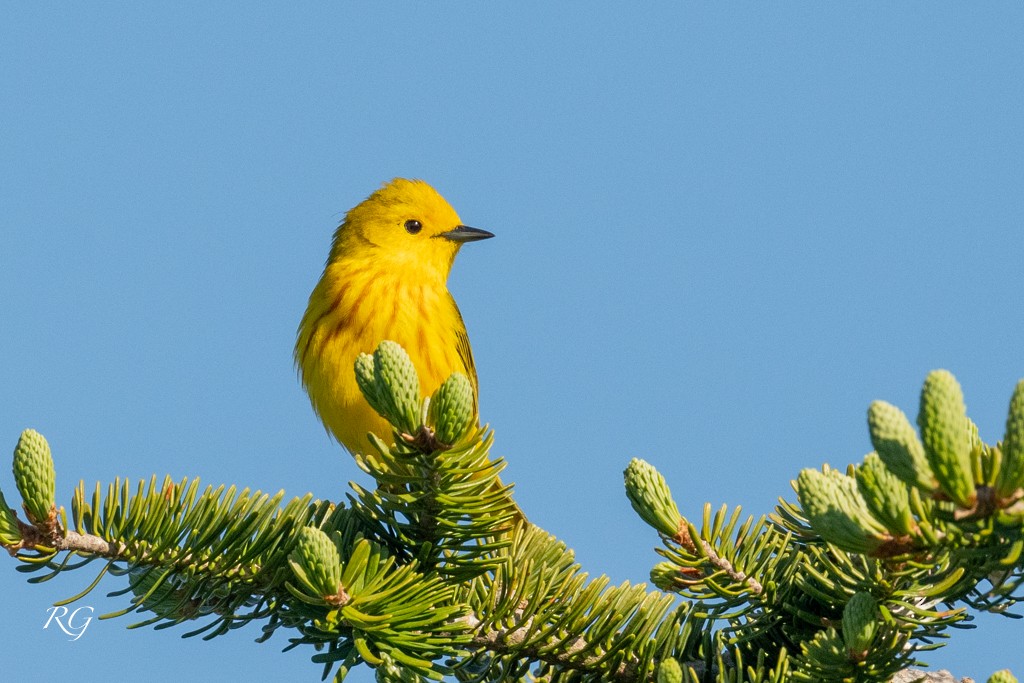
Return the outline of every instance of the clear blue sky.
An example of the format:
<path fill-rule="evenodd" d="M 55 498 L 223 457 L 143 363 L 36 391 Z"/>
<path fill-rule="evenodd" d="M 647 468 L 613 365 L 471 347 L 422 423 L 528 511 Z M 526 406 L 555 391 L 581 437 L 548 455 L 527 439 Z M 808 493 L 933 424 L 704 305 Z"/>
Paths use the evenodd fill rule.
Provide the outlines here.
<path fill-rule="evenodd" d="M 357 469 L 319 425 L 295 377 L 290 356 L 295 330 L 342 213 L 391 176 L 424 177 L 448 197 L 466 223 L 496 232 L 498 238 L 463 248 L 449 282 L 470 329 L 480 377 L 482 408 L 528 516 L 575 548 L 585 569 L 620 580 L 646 581 L 657 538 L 631 513 L 620 476 L 630 457 L 641 456 L 662 469 L 686 515 L 698 515 L 705 500 L 766 514 L 802 467 L 858 461 L 870 448 L 863 415 L 870 400 L 883 397 L 916 415 L 917 393 L 927 370 L 948 367 L 964 385 L 970 412 L 989 442 L 1001 438 L 1009 392 L 1024 373 L 1024 125 L 1024 7 L 1016 3 L 786 4 L 521 4 L 379 3 L 245 5 L 98 3 L 41 10 L 24 3 L 4 3 L 0 30 L 0 447 L 11 449 L 25 426 L 43 431 L 56 451 L 59 500 L 68 505 L 76 482 L 160 474 L 338 499 Z M 88 585 L 92 568 L 29 587 L 10 561 L 0 567 L 5 606 L 0 638 L 17 655 L 4 670 L 99 682 L 116 670 L 151 680 L 319 680 L 308 649 L 281 654 L 282 634 L 258 646 L 254 626 L 208 643 L 175 637 L 188 629 L 126 631 L 130 618 L 94 623 L 76 643 L 44 626 L 47 605 Z M 980 680 L 1001 666 L 1024 670 L 1020 622 L 988 617 L 929 660 Z M 82 603 L 104 611 L 125 604 L 100 597 L 124 584 L 110 579 Z M 5 471 L 0 486 L 11 495 L 14 479 Z"/>

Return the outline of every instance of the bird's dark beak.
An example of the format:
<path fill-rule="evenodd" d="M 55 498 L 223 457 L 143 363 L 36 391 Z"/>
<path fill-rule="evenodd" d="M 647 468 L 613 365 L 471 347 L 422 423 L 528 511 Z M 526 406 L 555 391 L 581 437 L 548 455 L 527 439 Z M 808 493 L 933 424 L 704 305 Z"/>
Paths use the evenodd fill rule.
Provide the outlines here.
<path fill-rule="evenodd" d="M 435 236 L 442 237 L 454 242 L 461 243 L 482 240 L 494 237 L 494 234 L 488 231 L 463 225 L 459 225 L 453 229 Z"/>

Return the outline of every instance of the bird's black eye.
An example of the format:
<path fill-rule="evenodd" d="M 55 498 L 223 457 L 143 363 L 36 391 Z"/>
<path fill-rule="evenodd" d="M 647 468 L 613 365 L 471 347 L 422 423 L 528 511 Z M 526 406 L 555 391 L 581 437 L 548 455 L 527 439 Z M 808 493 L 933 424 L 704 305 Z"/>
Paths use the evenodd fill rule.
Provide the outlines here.
<path fill-rule="evenodd" d="M 422 225 L 420 221 L 414 219 L 410 219 L 405 222 L 404 226 L 407 232 L 411 234 L 415 234 L 419 233 L 422 229 Z"/>

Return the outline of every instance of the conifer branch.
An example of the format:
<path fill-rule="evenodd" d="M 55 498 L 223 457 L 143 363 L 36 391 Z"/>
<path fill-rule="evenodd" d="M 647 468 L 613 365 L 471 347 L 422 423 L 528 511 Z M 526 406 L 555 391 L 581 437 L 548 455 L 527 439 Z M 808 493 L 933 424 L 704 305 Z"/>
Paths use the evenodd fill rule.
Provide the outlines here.
<path fill-rule="evenodd" d="M 127 560 L 126 552 L 127 548 L 126 544 L 116 541 L 112 542 L 91 534 L 83 534 L 73 531 L 67 531 L 55 546 L 58 551 L 68 551 L 89 554 L 99 556 L 113 560 Z"/>
<path fill-rule="evenodd" d="M 736 570 L 732 563 L 720 555 L 708 540 L 697 538 L 707 564 L 723 572 L 737 584 L 746 584 L 752 595 L 760 595 L 763 591 L 763 587 L 760 582 L 741 571 Z M 694 541 L 688 523 L 681 519 L 679 530 L 672 540 L 685 548 L 691 553 L 695 553 L 698 545 Z"/>
<path fill-rule="evenodd" d="M 454 377 L 433 396 L 420 399 L 395 348 L 362 359 L 362 388 L 396 428 L 392 446 L 376 438 L 376 452 L 358 456 L 357 463 L 375 479 L 375 488 L 354 487 L 347 507 L 302 497 L 283 504 L 283 496 L 223 487 L 200 490 L 198 480 L 116 482 L 87 496 L 84 485 L 75 490 L 70 517 L 55 502 L 53 461 L 44 437 L 27 430 L 15 448 L 14 471 L 27 522 L 19 519 L 0 493 L 0 543 L 30 571 L 60 573 L 103 558 L 106 572 L 129 576 L 130 611 L 147 612 L 147 624 L 207 620 L 189 634 L 212 638 L 248 621 L 264 621 L 262 641 L 281 629 L 292 633 L 289 647 L 312 645 L 315 659 L 340 680 L 354 666 L 365 662 L 385 681 L 418 681 L 445 676 L 482 681 L 521 677 L 534 665 L 540 681 L 624 682 L 697 680 L 760 683 L 890 680 L 974 609 L 1008 613 L 1024 596 L 1024 380 L 1013 391 L 1004 441 L 984 444 L 965 411 L 959 386 L 948 372 L 931 373 L 924 384 L 918 433 L 898 408 L 877 401 L 869 410 L 868 425 L 875 452 L 844 472 L 827 467 L 804 470 L 796 479 L 797 502 L 781 501 L 771 519 L 744 517 L 739 508 L 705 509 L 697 524 L 682 518 L 661 473 L 637 459 L 626 470 L 626 492 L 636 512 L 657 532 L 662 560 L 650 572 L 656 590 L 584 574 L 565 545 L 524 520 L 498 476 L 503 464 L 488 457 L 494 434 L 475 425 L 465 378 Z M 1016 680 L 1007 672 L 997 672 L 992 683 Z"/>
<path fill-rule="evenodd" d="M 593 654 L 581 656 L 579 654 L 591 648 L 584 637 L 576 637 L 556 648 L 552 648 L 554 641 L 544 644 L 527 645 L 531 634 L 537 629 L 533 617 L 512 628 L 503 630 L 490 625 L 488 629 L 481 633 L 475 631 L 485 622 L 471 615 L 464 618 L 466 624 L 475 632 L 470 643 L 473 647 L 484 649 L 500 655 L 512 655 L 546 663 L 568 670 L 586 672 L 596 670 L 603 659 L 603 655 Z M 603 672 L 607 680 L 622 683 L 632 683 L 638 680 L 636 667 L 623 662 L 612 671 Z"/>

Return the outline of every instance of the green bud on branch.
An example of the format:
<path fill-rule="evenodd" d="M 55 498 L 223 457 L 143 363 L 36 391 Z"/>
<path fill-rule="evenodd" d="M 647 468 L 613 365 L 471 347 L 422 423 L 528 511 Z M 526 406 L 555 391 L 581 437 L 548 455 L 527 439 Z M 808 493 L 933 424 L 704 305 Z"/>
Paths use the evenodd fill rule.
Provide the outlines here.
<path fill-rule="evenodd" d="M 375 380 L 378 394 L 385 410 L 382 414 L 396 427 L 403 432 L 413 434 L 419 426 L 420 398 L 420 387 L 417 372 L 406 351 L 397 343 L 385 340 L 379 344 L 373 355 Z"/>
<path fill-rule="evenodd" d="M 1018 680 L 1009 669 L 1005 669 L 994 672 L 987 680 L 987 683 L 1018 683 Z"/>
<path fill-rule="evenodd" d="M 1018 495 L 1018 490 L 1024 487 L 1024 380 L 1020 380 L 1016 386 L 1010 402 L 1002 448 L 1002 463 L 996 479 L 995 487 L 997 496 L 1004 499 L 1009 499 Z"/>
<path fill-rule="evenodd" d="M 363 353 L 358 356 L 354 367 L 356 380 L 362 394 L 373 410 L 386 419 L 387 406 L 381 397 L 377 384 L 374 367 L 374 356 Z"/>
<path fill-rule="evenodd" d="M 887 527 L 890 532 L 902 536 L 911 535 L 916 531 L 917 525 L 911 512 L 909 492 L 906 485 L 892 472 L 886 467 L 877 453 L 872 453 L 865 457 L 865 462 L 856 470 L 856 478 L 858 489 L 872 514 Z"/>
<path fill-rule="evenodd" d="M 434 427 L 436 439 L 443 444 L 450 446 L 462 439 L 473 424 L 474 418 L 474 397 L 472 383 L 463 373 L 452 373 L 437 390 L 431 399 L 429 408 L 431 422 Z"/>
<path fill-rule="evenodd" d="M 663 477 L 652 465 L 640 459 L 633 458 L 624 472 L 626 493 L 633 508 L 645 522 L 667 537 L 675 537 L 679 532 L 682 518 Z"/>
<path fill-rule="evenodd" d="M 884 401 L 873 401 L 868 409 L 868 422 L 871 442 L 882 461 L 895 475 L 908 484 L 923 489 L 930 494 L 938 488 L 938 483 L 928 461 L 924 448 L 915 430 L 904 413 L 897 407 Z"/>
<path fill-rule="evenodd" d="M 814 469 L 804 469 L 798 476 L 796 484 L 798 498 L 812 527 L 824 540 L 850 552 L 870 554 L 891 538 L 886 529 L 873 518 L 853 479 L 833 470 L 825 472 Z"/>
<path fill-rule="evenodd" d="M 22 433 L 14 452 L 13 469 L 15 480 L 31 522 L 38 524 L 46 522 L 50 519 L 51 511 L 55 511 L 55 470 L 50 448 L 45 438 L 35 430 L 27 429 Z"/>
<path fill-rule="evenodd" d="M 678 661 L 675 658 L 669 657 L 662 660 L 659 664 L 657 670 L 657 683 L 682 683 L 683 679 L 683 674 L 682 669 Z"/>
<path fill-rule="evenodd" d="M 869 593 L 863 592 L 855 593 L 844 607 L 842 619 L 842 634 L 847 650 L 851 657 L 859 661 L 864 658 L 871 646 L 877 632 L 878 626 L 879 614 L 877 602 Z"/>
<path fill-rule="evenodd" d="M 304 527 L 300 532 L 295 546 L 289 555 L 289 562 L 296 577 L 305 588 L 315 596 L 331 604 L 344 604 L 347 600 L 347 596 L 341 585 L 341 567 L 340 556 L 334 543 L 326 533 L 315 527 Z"/>
<path fill-rule="evenodd" d="M 929 463 L 943 492 L 960 507 L 972 508 L 976 498 L 971 456 L 971 439 L 961 387 L 952 374 L 944 370 L 929 372 L 921 392 L 918 422 Z"/>

